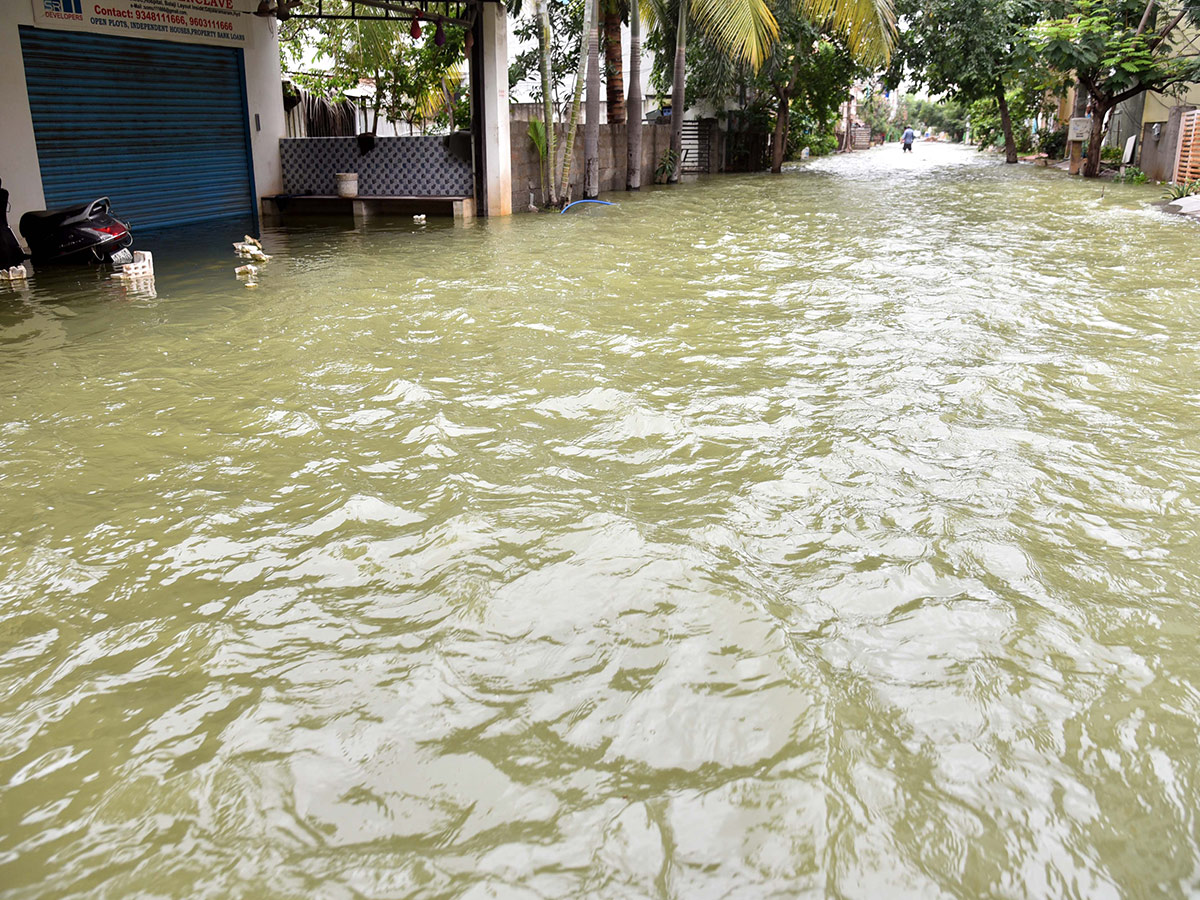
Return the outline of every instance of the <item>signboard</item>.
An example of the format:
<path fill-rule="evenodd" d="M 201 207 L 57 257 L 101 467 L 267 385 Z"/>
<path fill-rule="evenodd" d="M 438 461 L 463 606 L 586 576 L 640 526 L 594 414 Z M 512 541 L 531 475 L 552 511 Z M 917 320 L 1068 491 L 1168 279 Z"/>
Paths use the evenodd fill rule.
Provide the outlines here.
<path fill-rule="evenodd" d="M 1132 165 L 1136 157 L 1137 135 L 1131 135 L 1126 142 L 1123 153 L 1122 160 L 1122 165 Z"/>
<path fill-rule="evenodd" d="M 244 46 L 248 39 L 252 16 L 238 7 L 247 0 L 32 0 L 34 24 L 38 27 L 195 43 L 235 46 Z"/>
<path fill-rule="evenodd" d="M 1072 117 L 1069 123 L 1067 140 L 1071 142 L 1082 141 L 1086 141 L 1090 138 L 1092 122 L 1091 118 L 1087 117 Z"/>

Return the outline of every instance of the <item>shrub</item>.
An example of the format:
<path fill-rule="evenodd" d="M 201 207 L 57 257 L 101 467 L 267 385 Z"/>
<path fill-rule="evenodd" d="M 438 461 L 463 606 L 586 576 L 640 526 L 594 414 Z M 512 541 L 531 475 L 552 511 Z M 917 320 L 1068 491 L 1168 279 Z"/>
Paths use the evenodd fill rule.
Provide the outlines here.
<path fill-rule="evenodd" d="M 662 155 L 655 172 L 655 183 L 664 183 L 674 171 L 679 156 L 672 148 L 667 148 Z"/>
<path fill-rule="evenodd" d="M 1058 160 L 1064 157 L 1066 149 L 1068 129 L 1064 126 L 1057 129 L 1045 129 L 1038 134 L 1038 147 L 1039 151 L 1046 154 L 1052 159 Z"/>
<path fill-rule="evenodd" d="M 1129 184 L 1146 184 L 1150 180 L 1146 173 L 1136 166 L 1128 166 L 1123 175 L 1118 173 L 1113 178 L 1114 182 Z"/>
<path fill-rule="evenodd" d="M 1163 195 L 1164 199 L 1169 200 L 1176 200 L 1193 195 L 1200 195 L 1200 179 L 1192 181 L 1173 184 L 1168 185 Z"/>
<path fill-rule="evenodd" d="M 838 148 L 838 143 L 836 133 L 822 131 L 805 135 L 805 146 L 809 147 L 812 156 L 823 156 L 835 152 Z"/>

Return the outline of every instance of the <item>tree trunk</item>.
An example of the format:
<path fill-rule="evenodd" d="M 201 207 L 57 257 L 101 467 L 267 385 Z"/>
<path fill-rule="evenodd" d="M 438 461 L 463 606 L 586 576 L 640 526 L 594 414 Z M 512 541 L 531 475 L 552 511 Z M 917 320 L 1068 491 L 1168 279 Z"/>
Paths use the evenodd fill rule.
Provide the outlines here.
<path fill-rule="evenodd" d="M 611 7 L 604 15 L 607 103 L 608 124 L 623 124 L 626 120 L 626 112 L 624 94 L 623 64 L 621 45 L 621 16 L 616 4 L 612 3 Z"/>
<path fill-rule="evenodd" d="M 444 103 L 449 119 L 449 129 L 452 134 L 456 129 L 453 94 L 449 86 L 447 77 L 443 76 L 441 82 Z"/>
<path fill-rule="evenodd" d="M 776 95 L 778 106 L 775 129 L 772 138 L 772 158 L 771 173 L 780 173 L 785 154 L 790 115 L 790 99 L 787 92 L 777 90 Z"/>
<path fill-rule="evenodd" d="M 570 198 L 570 185 L 569 180 L 580 107 L 587 68 L 589 42 L 585 38 L 581 42 L 580 61 L 575 86 L 573 92 L 571 113 L 566 132 L 559 196 L 561 205 L 568 203 Z M 586 2 L 584 8 L 584 20 L 583 35 L 587 35 L 591 19 L 591 14 L 596 5 L 591 2 Z"/>
<path fill-rule="evenodd" d="M 1104 126 L 1105 120 L 1112 106 L 1109 102 L 1102 102 L 1096 97 L 1092 115 L 1093 115 L 1088 145 L 1088 151 L 1082 174 L 1086 177 L 1096 177 L 1100 174 L 1102 145 L 1106 130 Z"/>
<path fill-rule="evenodd" d="M 638 0 L 630 0 L 630 23 L 631 41 L 629 71 L 630 76 L 627 105 L 627 190 L 640 190 L 641 182 L 642 139 L 642 106 L 640 61 L 640 17 Z"/>
<path fill-rule="evenodd" d="M 687 16 L 687 7 L 689 0 L 678 0 L 679 6 L 676 39 L 676 49 L 673 73 L 673 86 L 671 116 L 671 149 L 675 155 L 673 170 L 668 178 L 668 183 L 675 183 L 679 180 L 682 163 L 682 129 L 685 99 Z"/>
<path fill-rule="evenodd" d="M 589 27 L 584 37 L 588 47 L 588 63 L 586 109 L 586 118 L 584 132 L 584 197 L 591 199 L 597 197 L 599 192 L 599 146 L 600 90 L 599 59 L 599 24 L 598 7 L 601 0 L 585 0 L 593 9 L 589 17 Z"/>
<path fill-rule="evenodd" d="M 381 74 L 376 71 L 374 83 L 375 87 L 375 92 L 373 100 L 374 106 L 374 112 L 371 130 L 371 135 L 377 135 L 382 93 L 380 86 L 381 84 Z"/>
<path fill-rule="evenodd" d="M 1086 116 L 1088 96 L 1088 91 L 1082 82 L 1076 82 L 1075 95 L 1072 114 L 1072 117 L 1078 118 Z"/>
<path fill-rule="evenodd" d="M 998 81 L 996 87 L 996 94 L 1005 141 L 1005 161 L 1009 164 L 1014 164 L 1018 162 L 1018 155 L 1008 106 L 1002 81 Z"/>
<path fill-rule="evenodd" d="M 538 44 L 540 63 L 541 84 L 543 96 L 543 116 L 545 129 L 546 153 L 544 163 L 548 196 L 543 197 L 543 201 L 557 206 L 557 194 L 555 174 L 556 160 L 555 132 L 552 90 L 550 75 L 550 50 L 552 35 L 547 0 L 537 0 L 536 11 L 539 25 L 538 30 Z"/>

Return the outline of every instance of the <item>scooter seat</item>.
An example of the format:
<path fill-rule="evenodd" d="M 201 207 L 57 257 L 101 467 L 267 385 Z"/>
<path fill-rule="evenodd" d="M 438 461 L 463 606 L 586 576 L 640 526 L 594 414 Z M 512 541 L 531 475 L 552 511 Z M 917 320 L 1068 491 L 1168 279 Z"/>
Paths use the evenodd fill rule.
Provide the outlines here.
<path fill-rule="evenodd" d="M 19 225 L 21 233 L 25 235 L 50 233 L 65 224 L 85 218 L 92 204 L 91 203 L 58 210 L 43 210 L 29 211 L 22 215 Z"/>

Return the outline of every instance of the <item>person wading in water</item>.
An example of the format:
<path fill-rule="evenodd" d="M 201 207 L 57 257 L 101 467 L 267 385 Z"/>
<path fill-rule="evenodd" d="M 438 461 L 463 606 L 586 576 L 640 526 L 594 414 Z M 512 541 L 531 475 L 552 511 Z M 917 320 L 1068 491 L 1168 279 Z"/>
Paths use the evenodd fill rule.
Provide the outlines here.
<path fill-rule="evenodd" d="M 902 136 L 902 146 L 903 152 L 911 152 L 913 143 L 915 138 L 915 135 L 911 126 L 906 126 Z"/>

